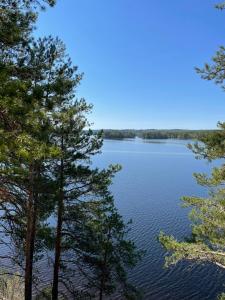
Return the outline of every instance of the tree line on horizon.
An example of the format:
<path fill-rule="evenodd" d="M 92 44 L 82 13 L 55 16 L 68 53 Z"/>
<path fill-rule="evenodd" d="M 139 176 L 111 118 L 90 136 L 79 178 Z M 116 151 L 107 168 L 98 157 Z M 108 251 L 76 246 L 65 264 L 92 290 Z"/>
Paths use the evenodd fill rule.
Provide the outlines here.
<path fill-rule="evenodd" d="M 135 129 L 123 129 L 119 130 L 111 129 L 104 129 L 103 132 L 103 137 L 106 139 L 131 139 L 136 137 L 144 139 L 176 139 L 189 140 L 193 139 L 194 140 L 198 140 L 214 132 L 219 131 L 217 130 L 196 130 L 174 129 L 145 129 L 141 130 Z M 99 132 L 101 131 L 97 131 L 95 132 Z"/>

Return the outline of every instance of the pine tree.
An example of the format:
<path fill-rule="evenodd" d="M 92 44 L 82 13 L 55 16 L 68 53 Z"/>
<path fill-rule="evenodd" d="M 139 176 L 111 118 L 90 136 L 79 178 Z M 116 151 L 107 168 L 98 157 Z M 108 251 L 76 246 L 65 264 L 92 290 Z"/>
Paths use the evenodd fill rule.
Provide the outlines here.
<path fill-rule="evenodd" d="M 137 289 L 129 283 L 127 276 L 127 271 L 135 266 L 144 253 L 137 249 L 133 241 L 128 238 L 129 224 L 125 224 L 122 218 L 115 207 L 113 198 L 109 191 L 104 191 L 100 199 L 94 198 L 87 201 L 75 204 L 67 213 L 64 231 L 65 233 L 65 247 L 68 251 L 64 257 L 65 261 L 71 263 L 65 270 L 67 285 L 70 281 L 73 287 L 73 278 L 75 274 L 79 274 L 79 278 L 82 278 L 85 285 L 90 294 L 90 298 L 94 296 L 101 300 L 103 297 L 115 294 L 126 299 L 141 299 L 141 295 Z"/>
<path fill-rule="evenodd" d="M 91 157 L 99 152 L 102 142 L 101 134 L 94 134 L 92 130 L 88 129 L 89 125 L 85 115 L 91 108 L 82 98 L 80 101 L 71 99 L 64 96 L 61 104 L 53 116 L 53 121 L 55 124 L 55 130 L 52 134 L 53 143 L 59 147 L 61 151 L 61 155 L 60 159 L 53 162 L 52 174 L 55 179 L 57 188 L 56 200 L 57 206 L 56 205 L 57 224 L 55 240 L 55 247 L 54 270 L 52 294 L 52 299 L 57 299 L 59 292 L 58 287 L 61 270 L 63 246 L 65 237 L 64 230 L 65 218 L 67 218 L 67 223 L 74 220 L 68 218 L 68 212 L 75 207 L 75 204 L 85 201 L 93 194 L 97 198 L 103 193 L 107 191 L 111 176 L 118 170 L 117 166 L 112 167 L 107 170 L 99 170 L 96 168 L 91 168 Z M 77 78 L 74 83 L 78 84 L 81 78 Z"/>
<path fill-rule="evenodd" d="M 26 259 L 25 274 L 25 299 L 31 299 L 33 274 L 32 271 L 35 236 L 37 225 L 36 217 L 37 213 L 36 200 L 38 193 L 34 187 L 39 186 L 42 181 L 40 178 L 40 165 L 39 160 L 42 159 L 44 152 L 49 153 L 52 151 L 46 145 L 44 140 L 39 140 L 34 137 L 35 133 L 39 132 L 40 127 L 42 127 L 42 135 L 44 131 L 42 126 L 46 121 L 46 117 L 38 111 L 38 98 L 35 94 L 36 88 L 36 75 L 37 67 L 34 72 L 27 62 L 32 60 L 31 52 L 33 47 L 30 44 L 32 40 L 30 34 L 37 16 L 37 7 L 41 1 L 20 1 L 2 0 L 0 3 L 0 42 L 1 46 L 0 55 L 0 112 L 1 144 L 1 175 L 1 207 L 2 213 L 1 220 L 1 224 L 7 236 L 9 235 L 15 247 L 16 251 L 20 249 L 24 250 Z M 18 264 L 23 268 L 20 258 L 23 257 L 19 251 L 20 255 L 11 257 L 14 263 Z M 12 246 L 12 244 L 3 239 L 3 243 Z M 54 5 L 53 0 L 48 3 Z M 20 240 L 21 238 L 23 242 L 21 245 Z"/>
<path fill-rule="evenodd" d="M 58 155 L 60 151 L 56 146 L 50 143 L 49 135 L 51 126 L 52 112 L 58 103 L 58 99 L 59 89 L 63 89 L 64 83 L 62 79 L 59 75 L 65 67 L 62 60 L 64 53 L 64 48 L 60 41 L 48 38 L 29 44 L 23 55 L 18 58 L 14 65 L 20 69 L 18 76 L 14 76 L 6 81 L 1 81 L 2 87 L 1 94 L 3 95 L 1 104 L 2 110 L 6 117 L 2 117 L 1 128 L 1 207 L 3 214 L 1 219 L 3 228 L 6 229 L 6 234 L 12 238 L 13 244 L 20 255 L 17 257 L 23 259 L 25 256 L 25 299 L 31 299 L 32 289 L 34 255 L 39 252 L 42 244 L 38 239 L 38 235 L 41 236 L 46 228 L 39 228 L 42 221 L 48 216 L 51 205 L 51 195 L 54 191 L 52 182 L 47 167 L 46 160 Z M 16 262 L 23 268 L 23 262 L 17 259 Z M 46 199 L 48 199 L 48 203 L 45 204 Z M 67 83 L 70 93 L 70 88 L 67 81 Z"/>

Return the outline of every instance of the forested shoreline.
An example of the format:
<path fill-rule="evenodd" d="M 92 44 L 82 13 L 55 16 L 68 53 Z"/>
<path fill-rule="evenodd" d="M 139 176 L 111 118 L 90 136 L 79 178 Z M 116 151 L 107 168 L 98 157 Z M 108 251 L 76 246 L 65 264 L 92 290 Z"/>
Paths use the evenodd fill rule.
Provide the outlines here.
<path fill-rule="evenodd" d="M 111 129 L 104 129 L 103 132 L 103 137 L 106 139 L 130 139 L 137 137 L 144 139 L 188 139 L 186 140 L 191 139 L 197 140 L 211 133 L 218 131 L 219 130 L 194 130 L 172 129 L 146 129 L 142 130 L 130 129 L 119 130 Z"/>

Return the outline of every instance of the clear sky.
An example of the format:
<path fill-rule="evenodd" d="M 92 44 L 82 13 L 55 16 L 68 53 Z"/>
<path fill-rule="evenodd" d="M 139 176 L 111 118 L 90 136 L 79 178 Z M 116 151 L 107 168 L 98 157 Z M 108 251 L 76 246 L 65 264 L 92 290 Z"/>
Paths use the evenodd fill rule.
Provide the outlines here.
<path fill-rule="evenodd" d="M 220 45 L 225 45 L 225 13 L 214 9 L 214 5 L 222 1 L 216 0 L 102 0 L 58 0 L 56 6 L 40 14 L 37 26 L 37 35 L 49 35 L 58 36 L 65 42 L 69 54 L 74 62 L 85 75 L 79 90 L 79 94 L 94 105 L 93 112 L 89 117 L 94 123 L 94 128 L 137 128 L 179 128 L 196 129 L 215 128 L 217 122 L 225 119 L 225 93 L 211 82 L 207 82 L 199 78 L 194 69 L 195 66 L 201 67 L 204 63 L 208 62 Z"/>

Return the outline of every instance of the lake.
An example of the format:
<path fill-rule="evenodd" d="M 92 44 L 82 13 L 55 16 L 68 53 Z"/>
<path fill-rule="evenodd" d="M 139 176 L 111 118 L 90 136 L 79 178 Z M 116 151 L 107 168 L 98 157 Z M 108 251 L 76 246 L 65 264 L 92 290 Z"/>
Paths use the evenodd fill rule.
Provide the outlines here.
<path fill-rule="evenodd" d="M 191 151 L 186 147 L 187 141 L 173 140 L 162 140 L 146 141 L 139 139 L 133 140 L 105 140 L 102 153 L 94 158 L 94 164 L 102 168 L 110 164 L 118 163 L 122 165 L 122 170 L 116 175 L 112 187 L 116 205 L 126 220 L 133 219 L 131 235 L 139 248 L 146 250 L 146 255 L 142 261 L 129 275 L 132 282 L 143 290 L 144 299 L 161 300 L 209 299 L 210 300 L 217 299 L 217 295 L 222 292 L 225 279 L 225 272 L 217 267 L 208 264 L 199 265 L 182 262 L 168 269 L 163 268 L 165 252 L 157 240 L 160 229 L 179 238 L 190 234 L 190 222 L 188 218 L 188 209 L 182 208 L 180 198 L 184 195 L 197 195 L 202 196 L 206 195 L 206 190 L 197 185 L 192 175 L 195 172 L 209 172 L 212 165 L 202 160 L 196 160 Z"/>

